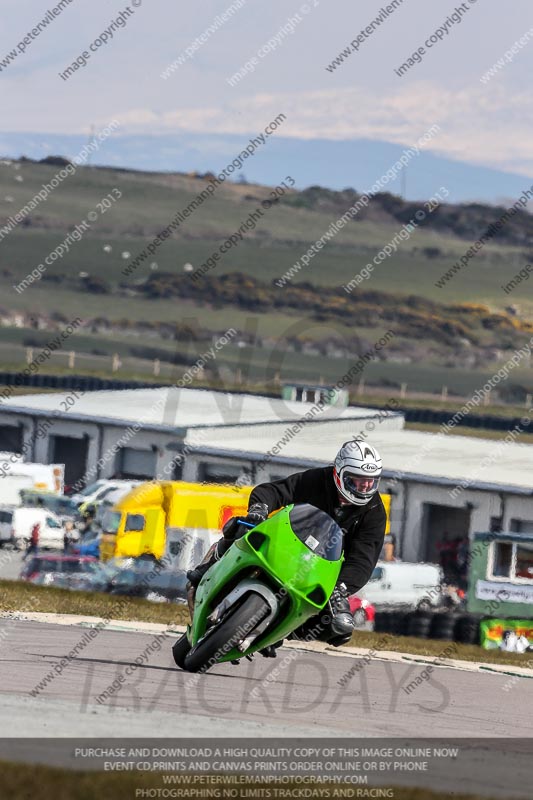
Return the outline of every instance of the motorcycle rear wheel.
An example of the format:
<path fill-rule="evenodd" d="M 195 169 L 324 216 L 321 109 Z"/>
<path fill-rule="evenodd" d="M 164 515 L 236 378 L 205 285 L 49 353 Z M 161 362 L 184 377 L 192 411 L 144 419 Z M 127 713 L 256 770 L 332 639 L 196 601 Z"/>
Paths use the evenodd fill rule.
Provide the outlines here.
<path fill-rule="evenodd" d="M 213 627 L 199 644 L 193 647 L 185 657 L 183 668 L 190 672 L 204 672 L 217 663 L 219 657 L 229 652 L 237 646 L 256 626 L 269 612 L 270 608 L 264 598 L 254 593 L 247 596 L 242 604 L 223 618 L 221 622 Z"/>

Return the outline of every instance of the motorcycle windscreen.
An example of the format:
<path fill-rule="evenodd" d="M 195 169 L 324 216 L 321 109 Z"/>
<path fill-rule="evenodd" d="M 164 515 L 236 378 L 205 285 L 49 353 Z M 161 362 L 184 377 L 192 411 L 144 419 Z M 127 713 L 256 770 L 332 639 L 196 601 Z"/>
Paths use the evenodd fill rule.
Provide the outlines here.
<path fill-rule="evenodd" d="M 290 523 L 293 532 L 314 554 L 330 561 L 337 561 L 341 558 L 343 541 L 343 535 L 342 531 L 335 521 L 326 513 L 309 504 L 294 505 L 289 514 Z"/>

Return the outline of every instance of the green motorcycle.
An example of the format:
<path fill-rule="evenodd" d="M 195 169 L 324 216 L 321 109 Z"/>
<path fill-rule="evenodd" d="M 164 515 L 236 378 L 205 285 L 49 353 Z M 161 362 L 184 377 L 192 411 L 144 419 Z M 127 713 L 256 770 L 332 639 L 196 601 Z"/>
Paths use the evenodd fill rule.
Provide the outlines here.
<path fill-rule="evenodd" d="M 206 572 L 197 588 L 192 623 L 172 648 L 175 664 L 189 672 L 203 672 L 216 664 L 241 659 L 282 640 L 324 609 L 337 581 L 342 563 L 343 532 L 329 515 L 309 504 L 287 506 L 257 526 L 250 527 L 242 537 L 236 540 L 223 557 Z"/>

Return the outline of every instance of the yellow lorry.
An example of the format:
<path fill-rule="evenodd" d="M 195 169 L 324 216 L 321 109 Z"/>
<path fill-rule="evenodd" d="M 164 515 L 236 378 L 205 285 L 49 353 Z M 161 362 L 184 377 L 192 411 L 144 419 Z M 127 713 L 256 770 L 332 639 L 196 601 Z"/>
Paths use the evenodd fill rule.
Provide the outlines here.
<path fill-rule="evenodd" d="M 137 557 L 144 554 L 151 554 L 159 559 L 166 555 L 171 561 L 173 566 L 186 569 L 200 561 L 211 543 L 217 539 L 224 523 L 234 515 L 246 515 L 251 487 L 234 487 L 227 485 L 190 483 L 179 481 L 151 481 L 138 485 L 104 515 L 102 523 L 103 535 L 100 550 L 101 559 L 105 561 L 113 557 Z"/>
<path fill-rule="evenodd" d="M 103 561 L 116 557 L 136 557 L 146 554 L 151 554 L 160 560 L 165 555 L 172 567 L 183 569 L 189 569 L 200 561 L 211 544 L 216 541 L 225 522 L 233 516 L 246 516 L 249 496 L 253 487 L 238 487 L 222 484 L 206 484 L 177 481 L 150 481 L 137 486 L 105 513 L 101 524 L 103 533 L 100 549 L 100 556 Z M 390 494 L 382 496 L 387 513 L 387 534 L 389 531 Z"/>

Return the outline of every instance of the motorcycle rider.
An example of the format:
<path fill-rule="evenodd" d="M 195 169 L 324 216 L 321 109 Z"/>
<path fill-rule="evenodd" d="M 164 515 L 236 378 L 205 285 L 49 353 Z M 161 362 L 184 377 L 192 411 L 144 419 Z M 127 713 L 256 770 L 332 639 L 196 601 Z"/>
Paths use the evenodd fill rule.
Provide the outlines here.
<path fill-rule="evenodd" d="M 348 597 L 363 587 L 369 580 L 383 546 L 386 523 L 386 514 L 378 489 L 383 465 L 377 449 L 362 440 L 356 439 L 344 443 L 338 452 L 333 466 L 311 469 L 296 473 L 284 479 L 260 484 L 253 489 L 249 499 L 248 513 L 243 521 L 256 525 L 265 520 L 270 513 L 292 503 L 308 503 L 327 513 L 337 522 L 344 535 L 343 549 L 345 557 L 337 584 L 324 611 L 307 622 L 292 634 L 299 638 L 319 638 L 337 647 L 350 640 L 354 627 Z M 223 527 L 223 536 L 196 568 L 188 572 L 190 609 L 193 602 L 195 590 L 204 574 L 247 529 L 235 516 Z M 274 647 L 260 651 L 267 657 L 275 656 Z"/>

